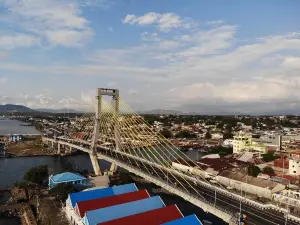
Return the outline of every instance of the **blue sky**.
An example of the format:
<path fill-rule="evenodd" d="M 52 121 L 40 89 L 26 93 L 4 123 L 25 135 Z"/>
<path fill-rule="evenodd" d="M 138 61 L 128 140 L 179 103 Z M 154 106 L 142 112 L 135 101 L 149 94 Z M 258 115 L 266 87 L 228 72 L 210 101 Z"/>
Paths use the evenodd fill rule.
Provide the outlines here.
<path fill-rule="evenodd" d="M 0 0 L 0 104 L 13 103 L 23 104 L 33 108 L 63 108 L 86 109 L 92 104 L 95 88 L 100 87 L 120 88 L 121 98 L 136 110 L 146 110 L 159 108 L 203 112 L 263 112 L 286 109 L 298 110 L 300 91 L 300 1 L 284 1 L 259 0 L 245 1 L 155 0 L 151 1 L 135 0 Z"/>

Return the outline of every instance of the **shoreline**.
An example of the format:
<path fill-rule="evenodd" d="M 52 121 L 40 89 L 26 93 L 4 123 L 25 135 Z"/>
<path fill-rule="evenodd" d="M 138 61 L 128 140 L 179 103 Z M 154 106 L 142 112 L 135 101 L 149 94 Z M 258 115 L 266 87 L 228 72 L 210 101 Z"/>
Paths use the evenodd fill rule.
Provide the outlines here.
<path fill-rule="evenodd" d="M 84 155 L 87 153 L 83 152 L 83 153 L 78 152 L 80 153 L 74 152 L 76 153 L 66 154 L 41 154 L 25 155 L 18 155 L 10 154 L 9 152 L 9 155 L 0 157 L 0 159 L 3 158 L 24 158 L 28 157 L 26 158 L 39 157 L 64 157 L 80 155 Z"/>

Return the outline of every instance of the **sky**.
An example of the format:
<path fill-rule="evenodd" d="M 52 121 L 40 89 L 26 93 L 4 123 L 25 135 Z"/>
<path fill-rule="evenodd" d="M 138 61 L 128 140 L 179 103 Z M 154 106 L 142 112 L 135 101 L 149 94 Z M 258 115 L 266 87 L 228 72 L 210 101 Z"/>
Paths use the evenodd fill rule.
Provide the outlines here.
<path fill-rule="evenodd" d="M 213 0 L 27 0 L 0 0 L 0 104 L 21 104 L 33 108 L 70 108 L 84 111 L 94 105 L 95 88 L 118 88 L 122 99 L 135 110 L 172 109 L 187 112 L 214 113 L 266 113 L 274 111 L 300 111 L 300 1 L 296 0 L 284 1 L 262 0 L 243 1 L 237 0 L 219 1 Z"/>

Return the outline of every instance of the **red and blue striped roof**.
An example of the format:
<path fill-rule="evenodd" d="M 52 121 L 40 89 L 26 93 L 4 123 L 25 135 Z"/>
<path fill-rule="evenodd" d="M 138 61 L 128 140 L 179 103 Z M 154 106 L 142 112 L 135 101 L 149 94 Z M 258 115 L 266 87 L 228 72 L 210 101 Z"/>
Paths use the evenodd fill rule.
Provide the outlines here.
<path fill-rule="evenodd" d="M 77 218 L 82 221 L 86 225 L 125 225 L 138 224 L 149 225 L 198 225 L 202 225 L 202 224 L 196 215 L 192 215 L 184 217 L 176 205 L 166 206 L 159 196 L 150 197 L 146 190 L 139 191 L 134 183 L 131 184 L 123 185 L 107 188 L 90 190 L 77 193 L 73 193 L 69 194 L 69 198 L 67 200 L 67 204 L 73 208 L 76 213 Z"/>

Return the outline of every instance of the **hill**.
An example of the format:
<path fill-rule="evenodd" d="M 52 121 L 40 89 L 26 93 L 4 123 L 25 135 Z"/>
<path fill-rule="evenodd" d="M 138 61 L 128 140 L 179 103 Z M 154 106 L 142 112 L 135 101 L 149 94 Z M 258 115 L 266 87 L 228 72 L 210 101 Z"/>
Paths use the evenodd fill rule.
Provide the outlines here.
<path fill-rule="evenodd" d="M 5 105 L 0 105 L 0 112 L 12 112 L 10 111 L 19 112 L 35 112 L 35 110 L 34 110 L 22 105 L 7 104 Z"/>

